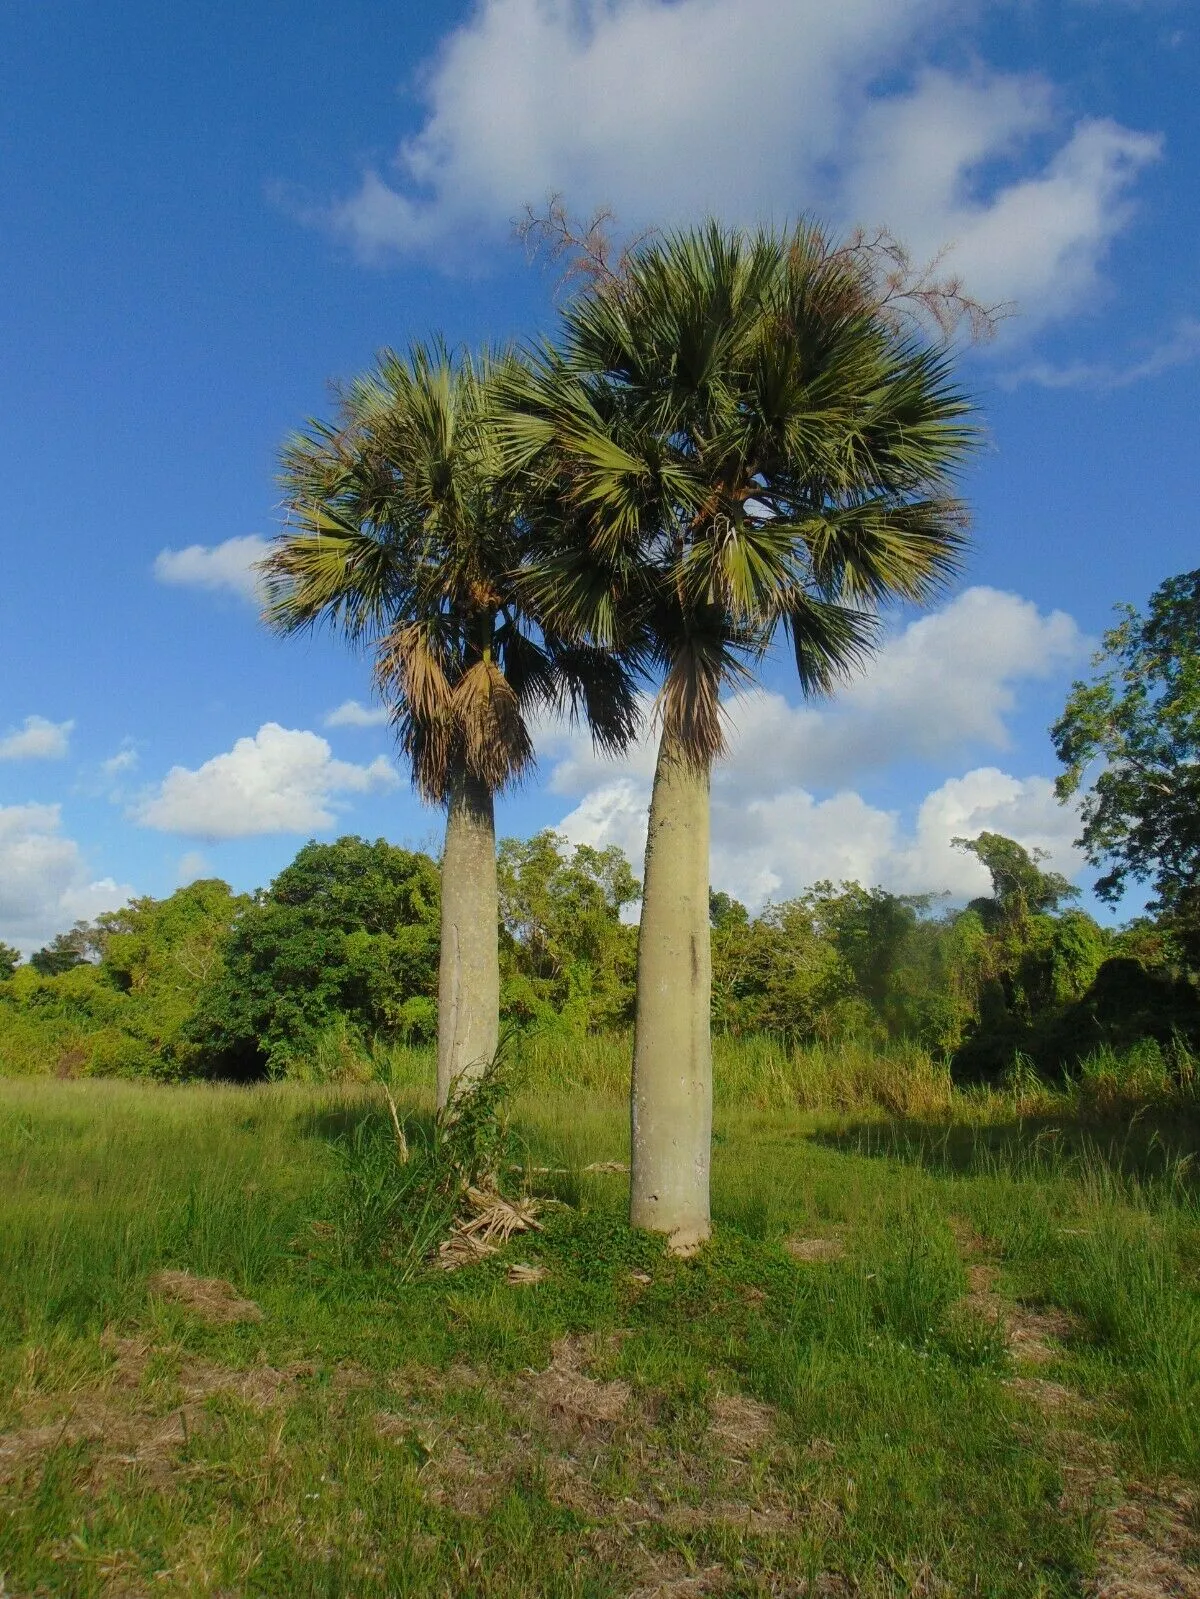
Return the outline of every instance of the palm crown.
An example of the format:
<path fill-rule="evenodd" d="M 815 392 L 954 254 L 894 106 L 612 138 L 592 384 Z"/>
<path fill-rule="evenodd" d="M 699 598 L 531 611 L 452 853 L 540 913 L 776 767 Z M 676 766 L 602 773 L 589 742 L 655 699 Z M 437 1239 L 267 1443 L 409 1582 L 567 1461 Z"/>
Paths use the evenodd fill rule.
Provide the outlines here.
<path fill-rule="evenodd" d="M 706 762 L 723 747 L 718 699 L 724 683 L 743 674 L 781 626 L 788 632 L 803 687 L 823 691 L 858 661 L 871 642 L 878 604 L 892 596 L 919 602 L 954 567 L 961 547 L 963 515 L 949 480 L 973 440 L 966 400 L 950 385 L 947 355 L 902 326 L 882 307 L 867 256 L 834 249 L 818 229 L 804 224 L 786 235 L 728 233 L 714 225 L 636 248 L 621 270 L 567 308 L 557 348 L 541 348 L 529 368 L 510 368 L 499 384 L 509 411 L 499 430 L 506 463 L 554 485 L 570 513 L 530 569 L 526 589 L 556 626 L 606 644 L 646 649 L 660 670 L 663 731 L 683 752 Z"/>
<path fill-rule="evenodd" d="M 374 650 L 376 680 L 419 788 L 429 799 L 444 801 L 456 773 L 464 772 L 492 792 L 519 778 L 533 759 L 530 714 L 555 705 L 585 714 L 600 745 L 618 747 L 632 730 L 636 707 L 626 671 L 613 654 L 540 625 L 514 580 L 534 508 L 520 485 L 500 474 L 490 395 L 499 377 L 514 378 L 514 358 L 453 356 L 442 347 L 414 346 L 407 359 L 384 351 L 372 372 L 344 391 L 335 423 L 313 422 L 284 449 L 282 478 L 290 522 L 263 564 L 269 595 L 267 621 L 285 633 L 325 623 Z"/>

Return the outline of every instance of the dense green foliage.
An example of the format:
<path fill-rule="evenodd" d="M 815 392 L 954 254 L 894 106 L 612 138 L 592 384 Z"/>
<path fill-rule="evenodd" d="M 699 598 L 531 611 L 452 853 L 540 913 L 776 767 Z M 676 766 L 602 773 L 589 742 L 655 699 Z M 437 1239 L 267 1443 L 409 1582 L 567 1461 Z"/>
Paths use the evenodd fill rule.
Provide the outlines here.
<path fill-rule="evenodd" d="M 139 898 L 117 912 L 103 914 L 81 939 L 79 928 L 64 937 L 75 942 L 75 959 L 49 972 L 36 959 L 19 967 L 0 988 L 0 1067 L 13 1074 L 52 1072 L 58 1075 L 141 1075 L 167 1080 L 197 1073 L 202 1063 L 186 1030 L 202 991 L 220 968 L 224 942 L 239 910 L 248 903 L 220 881 L 200 881 L 163 900 Z M 79 952 L 84 946 L 93 954 L 90 960 Z"/>
<path fill-rule="evenodd" d="M 196 883 L 161 901 L 142 899 L 56 941 L 77 951 L 72 964 L 48 975 L 31 961 L 0 982 L 0 1069 L 13 1074 L 334 1078 L 372 1074 L 377 1050 L 432 1039 L 436 1026 L 439 896 L 438 866 L 427 855 L 345 837 L 332 844 L 309 843 L 265 891 L 239 898 L 220 882 Z M 714 1029 L 736 1040 L 770 1036 L 785 1050 L 816 1046 L 865 1052 L 916 1049 L 965 1080 L 997 1080 L 1022 1061 L 1053 1076 L 1101 1049 L 1123 1051 L 1146 1040 L 1170 1058 L 1176 1042 L 1200 1040 L 1200 1004 L 1172 931 L 1144 918 L 1117 932 L 1071 904 L 1075 890 L 1014 840 L 986 833 L 963 844 L 989 868 L 994 892 L 956 910 L 932 896 L 900 896 L 854 883 L 823 883 L 754 915 L 724 892 L 711 894 Z M 564 1040 L 610 1033 L 620 1049 L 634 1009 L 637 929 L 624 919 L 640 887 L 620 849 L 576 847 L 545 831 L 527 841 L 505 840 L 499 850 L 502 1009 L 507 1025 Z"/>
<path fill-rule="evenodd" d="M 1131 882 L 1150 882 L 1155 896 L 1153 907 L 1175 933 L 1193 970 L 1200 967 L 1200 573 L 1199 569 L 1170 578 L 1153 593 L 1145 617 L 1130 606 L 1121 607 L 1119 624 L 1104 635 L 1093 681 L 1075 683 L 1063 715 L 1051 731 L 1064 770 L 1056 785 L 1063 800 L 1084 790 L 1082 844 L 1092 863 L 1109 867 L 1096 886 L 1101 896 L 1116 902 Z"/>
<path fill-rule="evenodd" d="M 600 851 L 584 845 L 568 852 L 554 834 L 546 830 L 527 842 L 511 839 L 501 842 L 498 864 L 502 942 L 502 1007 L 510 1020 L 579 1032 L 626 1024 L 632 1016 L 637 930 L 621 920 L 621 911 L 638 899 L 639 885 L 624 854 L 614 845 Z"/>
<path fill-rule="evenodd" d="M 202 989 L 188 1032 L 209 1069 L 220 1074 L 249 1077 L 300 1070 L 331 1028 L 352 1044 L 367 1044 L 378 1032 L 393 1037 L 428 1038 L 436 1026 L 439 887 L 437 868 L 427 855 L 346 836 L 332 844 L 308 843 L 273 883 L 242 910 L 225 945 L 222 968 Z"/>

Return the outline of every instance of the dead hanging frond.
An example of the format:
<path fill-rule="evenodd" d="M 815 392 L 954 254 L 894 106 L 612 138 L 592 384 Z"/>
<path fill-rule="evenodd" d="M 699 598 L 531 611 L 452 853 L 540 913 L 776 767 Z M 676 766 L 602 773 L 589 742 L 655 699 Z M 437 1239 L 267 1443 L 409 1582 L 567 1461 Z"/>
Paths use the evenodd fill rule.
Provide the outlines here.
<path fill-rule="evenodd" d="M 649 228 L 638 233 L 618 249 L 612 238 L 618 218 L 610 206 L 601 206 L 586 221 L 572 217 L 560 192 L 551 192 L 541 212 L 528 204 L 513 225 L 531 260 L 540 257 L 561 268 L 558 284 L 559 293 L 580 285 L 602 292 L 615 290 L 626 280 L 631 257 L 657 230 Z"/>
<path fill-rule="evenodd" d="M 453 732 L 469 772 L 495 792 L 522 774 L 534 761 L 534 748 L 516 693 L 496 661 L 487 657 L 470 666 L 454 687 L 450 707 Z"/>
<path fill-rule="evenodd" d="M 428 622 L 408 622 L 393 628 L 381 642 L 376 656 L 375 677 L 377 687 L 386 701 L 402 695 L 414 717 L 423 722 L 444 719 L 451 710 L 453 694 L 450 678 L 451 665 L 435 624 Z"/>
<path fill-rule="evenodd" d="M 881 227 L 870 231 L 859 228 L 831 256 L 862 265 L 870 277 L 877 313 L 899 331 L 914 324 L 935 328 L 944 339 L 952 338 L 965 326 L 970 343 L 982 343 L 993 339 L 1001 322 L 1016 313 L 1014 302 L 985 303 L 969 293 L 961 276 L 942 270 L 953 246 L 945 245 L 928 261 L 918 265 L 907 246 L 886 228 Z"/>
<path fill-rule="evenodd" d="M 426 799 L 437 804 L 444 798 L 454 744 L 453 662 L 435 622 L 409 622 L 393 628 L 381 642 L 376 655 L 374 677 L 376 687 L 384 702 L 392 707 L 392 721 L 400 747 L 409 758 L 417 787 Z"/>
<path fill-rule="evenodd" d="M 683 759 L 704 767 L 726 751 L 725 725 L 726 715 L 721 703 L 721 688 L 732 680 L 747 680 L 749 672 L 729 639 L 716 630 L 710 633 L 695 629 L 674 649 L 655 704 L 654 717 L 661 725 L 664 739 L 676 748 Z"/>

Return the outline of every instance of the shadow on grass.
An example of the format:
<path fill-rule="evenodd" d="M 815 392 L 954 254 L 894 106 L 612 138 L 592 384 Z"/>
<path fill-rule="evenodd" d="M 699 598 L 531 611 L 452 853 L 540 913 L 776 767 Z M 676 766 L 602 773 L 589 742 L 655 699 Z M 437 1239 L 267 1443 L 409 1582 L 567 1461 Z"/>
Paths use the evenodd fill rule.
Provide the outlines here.
<path fill-rule="evenodd" d="M 838 1129 L 825 1129 L 812 1134 L 813 1143 L 845 1153 L 898 1161 L 945 1174 L 993 1174 L 1017 1177 L 1071 1175 L 1100 1167 L 1124 1179 L 1170 1185 L 1200 1197 L 1200 1119 L 1194 1111 L 1145 1107 L 1129 1114 L 1105 1116 L 1043 1112 L 983 1123 L 933 1121 L 901 1117 L 855 1122 Z"/>
<path fill-rule="evenodd" d="M 302 1136 L 329 1143 L 344 1143 L 368 1126 L 388 1127 L 389 1123 L 388 1107 L 382 1096 L 363 1093 L 363 1097 L 334 1106 L 329 1106 L 307 1112 L 297 1119 L 297 1127 Z M 433 1111 L 400 1107 L 400 1120 L 408 1141 L 427 1143 L 432 1140 L 435 1120 Z"/>

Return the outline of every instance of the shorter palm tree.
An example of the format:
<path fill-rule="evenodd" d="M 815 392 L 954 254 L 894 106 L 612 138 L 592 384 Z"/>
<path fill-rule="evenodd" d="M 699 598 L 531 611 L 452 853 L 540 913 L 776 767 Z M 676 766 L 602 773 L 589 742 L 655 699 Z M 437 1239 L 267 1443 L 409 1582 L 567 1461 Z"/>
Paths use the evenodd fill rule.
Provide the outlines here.
<path fill-rule="evenodd" d="M 374 653 L 374 676 L 420 794 L 446 808 L 439 980 L 438 1101 L 445 1105 L 455 1083 L 476 1077 L 497 1050 L 499 1025 L 498 911 L 493 796 L 526 773 L 534 758 L 529 719 L 547 708 L 585 716 L 600 748 L 621 749 L 636 726 L 636 700 L 622 659 L 585 642 L 569 641 L 535 614 L 519 584 L 523 545 L 538 509 L 524 496 L 521 483 L 502 477 L 491 422 L 493 385 L 499 375 L 513 376 L 513 358 L 452 356 L 443 346 L 415 346 L 406 358 L 384 351 L 372 372 L 344 391 L 335 422 L 313 422 L 284 449 L 282 479 L 289 522 L 262 565 L 269 591 L 266 621 L 285 634 L 326 623 Z"/>

